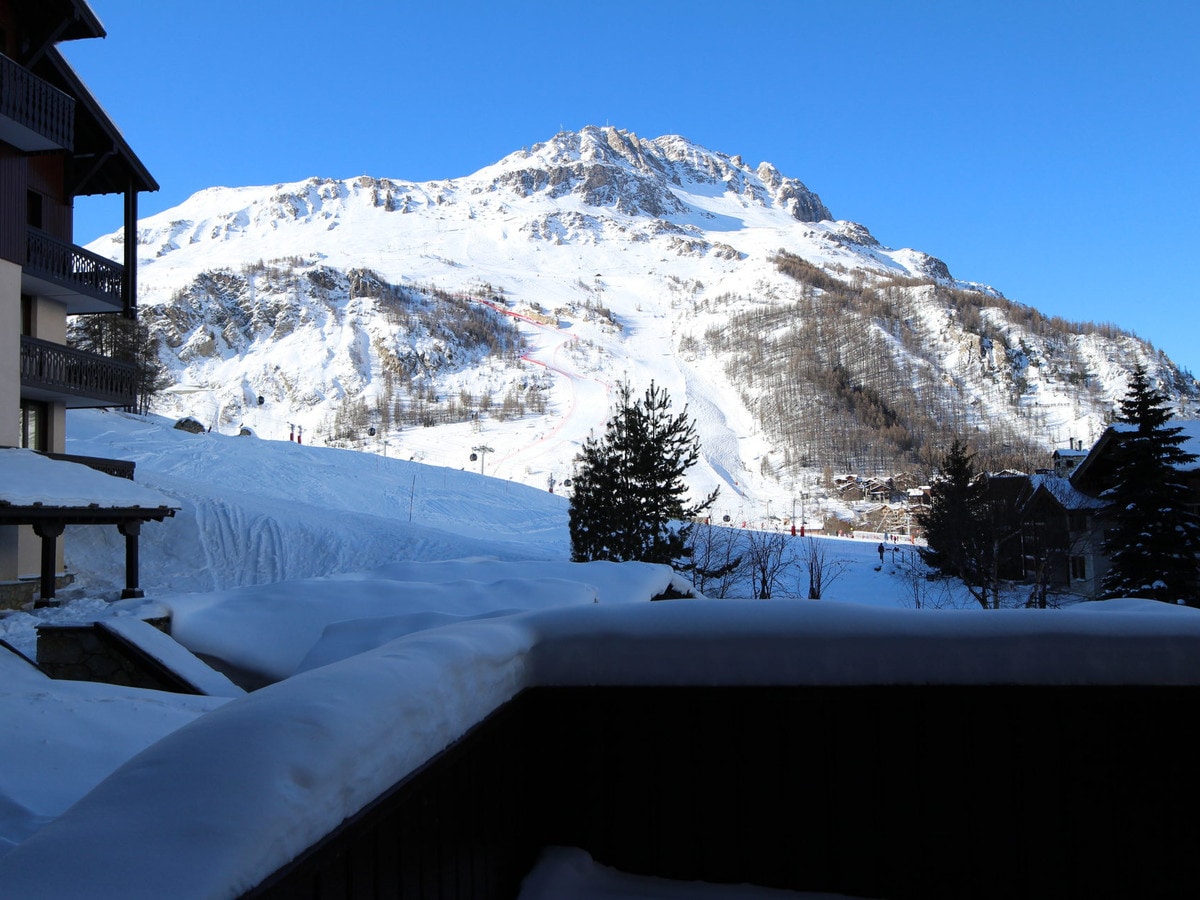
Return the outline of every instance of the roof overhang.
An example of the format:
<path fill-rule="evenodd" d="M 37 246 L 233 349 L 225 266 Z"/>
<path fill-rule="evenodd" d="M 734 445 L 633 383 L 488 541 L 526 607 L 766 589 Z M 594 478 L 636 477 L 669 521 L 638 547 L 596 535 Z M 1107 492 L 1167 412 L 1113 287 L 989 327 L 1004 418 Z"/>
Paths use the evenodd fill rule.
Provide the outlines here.
<path fill-rule="evenodd" d="M 1119 430 L 1110 425 L 1091 448 L 1083 460 L 1077 464 L 1071 472 L 1069 478 L 1070 482 L 1078 489 L 1082 489 L 1088 483 L 1091 471 L 1097 460 L 1104 456 L 1108 445 L 1120 434 Z"/>
<path fill-rule="evenodd" d="M 67 187 L 72 196 L 158 191 L 159 185 L 129 145 L 120 130 L 68 62 L 57 49 L 51 48 L 37 74 L 76 99 L 75 141 L 71 182 Z"/>
<path fill-rule="evenodd" d="M 43 47 L 64 41 L 107 37 L 107 33 L 103 25 L 85 0 L 40 0 L 36 3 L 27 3 L 21 13 L 23 24 L 31 39 Z"/>
<path fill-rule="evenodd" d="M 166 518 L 173 517 L 178 508 L 166 507 L 112 507 L 90 506 L 54 506 L 34 505 L 26 506 L 0 505 L 0 525 L 37 525 L 41 524 L 66 525 L 120 525 L 138 521 L 162 521 Z"/>

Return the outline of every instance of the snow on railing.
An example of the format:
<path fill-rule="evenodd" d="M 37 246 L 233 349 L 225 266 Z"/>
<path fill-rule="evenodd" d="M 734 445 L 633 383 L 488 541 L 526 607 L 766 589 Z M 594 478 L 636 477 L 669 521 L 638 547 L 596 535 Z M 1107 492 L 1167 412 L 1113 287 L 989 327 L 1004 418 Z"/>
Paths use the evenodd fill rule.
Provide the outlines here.
<path fill-rule="evenodd" d="M 252 889 L 527 688 L 574 686 L 705 687 L 996 685 L 1037 686 L 1200 686 L 1200 614 L 1146 601 L 1115 601 L 1066 610 L 923 611 L 807 601 L 685 601 L 567 607 L 463 623 L 408 635 L 355 656 L 314 669 L 232 701 L 185 726 L 130 760 L 73 807 L 0 859 L 0 882 L 15 896 L 68 896 L 81 879 L 122 897 L 233 897 Z"/>

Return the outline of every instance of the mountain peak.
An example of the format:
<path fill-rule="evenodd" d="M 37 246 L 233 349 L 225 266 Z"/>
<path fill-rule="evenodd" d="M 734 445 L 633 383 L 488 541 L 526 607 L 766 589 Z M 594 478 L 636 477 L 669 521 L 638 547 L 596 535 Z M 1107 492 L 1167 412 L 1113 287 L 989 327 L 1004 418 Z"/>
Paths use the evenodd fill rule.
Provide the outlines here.
<path fill-rule="evenodd" d="M 208 386 L 209 416 L 228 428 L 245 419 L 263 437 L 287 437 L 289 424 L 302 424 L 307 439 L 462 466 L 475 446 L 489 446 L 488 473 L 540 486 L 569 474 L 579 444 L 604 423 L 612 384 L 658 382 L 697 416 L 706 456 L 694 483 L 699 496 L 719 486 L 733 508 L 793 489 L 818 465 L 885 470 L 928 458 L 944 429 L 961 428 L 1004 450 L 1095 435 L 1134 362 L 1148 365 L 1165 388 L 1194 398 L 1197 389 L 1151 348 L 1114 330 L 1049 320 L 979 284 L 956 281 L 945 263 L 915 249 L 888 249 L 862 224 L 835 220 L 815 193 L 768 162 L 752 164 L 670 133 L 650 140 L 618 128 L 591 126 L 561 133 L 461 178 L 421 182 L 366 176 L 201 191 L 180 206 L 138 222 L 142 319 L 161 343 L 161 356 L 181 383 Z M 191 394 L 162 398 L 160 412 L 197 414 Z M 109 235 L 92 248 L 120 259 L 120 239 Z"/>
<path fill-rule="evenodd" d="M 573 193 L 587 206 L 612 206 L 629 215 L 647 214 L 658 217 L 685 215 L 694 211 L 676 190 L 690 186 L 717 187 L 747 203 L 781 209 L 798 222 L 817 222 L 834 218 L 818 196 L 797 179 L 784 177 L 773 165 L 764 162 L 753 170 L 739 157 L 711 151 L 677 134 L 642 140 L 635 133 L 609 126 L 586 126 L 577 132 L 562 131 L 550 140 L 504 158 L 499 167 L 505 171 L 493 182 L 497 188 L 515 188 L 523 197 L 543 190 L 556 199 Z"/>

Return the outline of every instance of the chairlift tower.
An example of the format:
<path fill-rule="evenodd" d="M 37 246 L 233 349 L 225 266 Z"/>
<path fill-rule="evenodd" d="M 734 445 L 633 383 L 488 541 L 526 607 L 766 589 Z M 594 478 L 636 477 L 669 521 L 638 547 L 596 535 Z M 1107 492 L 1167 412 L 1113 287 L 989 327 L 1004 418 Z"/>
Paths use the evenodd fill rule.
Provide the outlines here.
<path fill-rule="evenodd" d="M 484 475 L 484 462 L 487 453 L 495 451 L 490 446 L 484 445 L 479 445 L 472 448 L 472 453 L 470 457 L 471 461 L 479 460 L 480 464 L 480 474 Z"/>

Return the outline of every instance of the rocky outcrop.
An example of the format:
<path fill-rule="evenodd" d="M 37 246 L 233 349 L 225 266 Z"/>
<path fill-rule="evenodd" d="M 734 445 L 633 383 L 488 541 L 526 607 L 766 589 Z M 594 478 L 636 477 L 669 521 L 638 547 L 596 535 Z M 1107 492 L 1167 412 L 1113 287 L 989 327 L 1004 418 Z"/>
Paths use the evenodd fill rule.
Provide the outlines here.
<path fill-rule="evenodd" d="M 495 176 L 490 189 L 512 192 L 523 198 L 545 190 L 552 199 L 577 194 L 589 206 L 614 208 L 628 215 L 644 214 L 659 218 L 690 213 L 688 205 L 671 189 L 689 184 L 724 184 L 725 190 L 758 205 L 777 205 L 798 221 L 815 222 L 833 218 L 818 196 L 796 179 L 783 177 L 769 162 L 752 171 L 741 159 L 706 150 L 676 135 L 644 140 L 622 129 L 588 127 L 578 132 L 563 132 L 547 143 L 508 157 L 509 168 Z"/>

